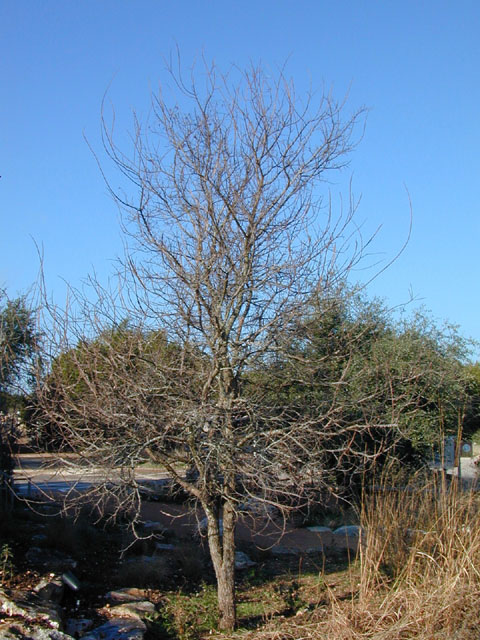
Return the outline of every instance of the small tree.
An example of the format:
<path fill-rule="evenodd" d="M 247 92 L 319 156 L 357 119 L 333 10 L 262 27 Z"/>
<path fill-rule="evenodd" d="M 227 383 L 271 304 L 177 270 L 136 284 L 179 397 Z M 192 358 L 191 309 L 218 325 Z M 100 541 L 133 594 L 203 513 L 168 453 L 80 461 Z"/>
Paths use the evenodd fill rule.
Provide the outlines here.
<path fill-rule="evenodd" d="M 18 435 L 17 415 L 12 412 L 25 406 L 25 392 L 33 381 L 33 361 L 38 339 L 35 329 L 35 321 L 33 313 L 26 303 L 26 299 L 22 297 L 12 300 L 8 300 L 5 292 L 0 291 L 0 490 L 8 494 L 12 480 L 14 461 L 12 455 L 12 447 Z"/>
<path fill-rule="evenodd" d="M 350 419 L 340 405 L 342 394 L 332 393 L 320 412 L 277 394 L 266 371 L 298 357 L 291 349 L 291 336 L 315 299 L 336 300 L 339 286 L 362 255 L 361 239 L 351 227 L 354 205 L 336 217 L 320 191 L 334 171 L 346 166 L 362 111 L 346 117 L 344 106 L 329 95 L 297 97 L 293 85 L 281 75 L 273 79 L 258 67 L 239 73 L 235 82 L 210 67 L 201 78 L 185 83 L 180 74 L 172 74 L 183 103 L 169 105 L 161 93 L 153 98 L 151 120 L 144 128 L 136 121 L 133 153 L 128 157 L 116 147 L 112 132 L 105 126 L 105 146 L 112 160 L 131 184 L 136 195 L 113 194 L 125 213 L 124 226 L 128 241 L 119 309 L 101 289 L 97 305 L 83 305 L 86 324 L 69 323 L 67 330 L 56 315 L 58 334 L 53 353 L 57 363 L 38 388 L 38 398 L 49 424 L 59 427 L 66 443 L 105 470 L 106 483 L 94 490 L 112 491 L 108 481 L 120 466 L 124 490 L 115 495 L 135 508 L 140 499 L 133 471 L 136 465 L 147 457 L 164 465 L 174 480 L 203 507 L 208 523 L 208 543 L 217 581 L 221 629 L 231 629 L 235 626 L 234 535 L 240 507 L 247 497 L 284 509 L 308 498 L 310 488 L 328 486 L 335 461 L 355 451 L 364 465 L 365 451 L 352 445 L 376 426 L 374 413 L 366 420 Z M 346 358 L 333 376 L 314 383 L 325 389 L 339 389 L 350 362 Z M 69 354 L 75 373 L 66 378 L 57 357 L 72 348 Z M 129 330 L 111 331 L 119 317 L 130 317 Z M 185 478 L 177 463 L 190 464 L 196 472 Z M 72 386 L 82 385 L 82 394 L 72 393 Z M 286 375 L 297 375 L 294 368 L 285 368 Z M 335 436 L 336 447 L 324 448 Z M 305 373 L 295 383 L 305 385 Z M 355 344 L 346 331 L 346 342 Z"/>
<path fill-rule="evenodd" d="M 0 395 L 0 400 L 3 405 L 8 405 L 7 394 L 14 395 L 22 392 L 33 382 L 34 376 L 33 360 L 36 349 L 38 338 L 35 328 L 35 318 L 33 312 L 28 306 L 25 298 L 21 297 L 13 300 L 8 300 L 5 293 L 0 291 Z"/>

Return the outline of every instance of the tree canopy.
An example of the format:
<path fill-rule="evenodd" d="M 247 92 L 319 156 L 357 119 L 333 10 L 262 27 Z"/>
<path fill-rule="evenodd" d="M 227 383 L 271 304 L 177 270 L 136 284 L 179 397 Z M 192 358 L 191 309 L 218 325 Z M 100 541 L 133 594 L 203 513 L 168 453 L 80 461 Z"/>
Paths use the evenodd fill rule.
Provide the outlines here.
<path fill-rule="evenodd" d="M 13 400 L 13 396 L 23 393 L 31 387 L 34 379 L 34 357 L 39 337 L 37 332 L 34 313 L 28 305 L 25 297 L 20 297 L 12 300 L 8 299 L 5 292 L 0 292 L 0 395 L 1 409 L 6 409 Z"/>

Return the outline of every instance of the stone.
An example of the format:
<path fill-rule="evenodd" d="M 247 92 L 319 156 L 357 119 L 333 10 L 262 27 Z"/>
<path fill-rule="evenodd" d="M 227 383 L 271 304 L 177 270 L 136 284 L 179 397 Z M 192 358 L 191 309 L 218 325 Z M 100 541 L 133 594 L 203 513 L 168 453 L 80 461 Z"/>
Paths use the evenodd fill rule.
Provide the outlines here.
<path fill-rule="evenodd" d="M 278 508 L 265 502 L 256 499 L 250 498 L 246 502 L 239 504 L 239 510 L 250 514 L 257 517 L 266 517 L 273 518 L 278 515 L 279 511 Z"/>
<path fill-rule="evenodd" d="M 271 554 L 274 556 L 296 555 L 300 555 L 300 550 L 296 548 L 286 547 L 284 547 L 280 545 L 274 545 L 271 549 Z"/>
<path fill-rule="evenodd" d="M 256 562 L 252 561 L 246 553 L 239 551 L 235 551 L 235 569 L 240 570 L 246 569 L 256 565 Z"/>
<path fill-rule="evenodd" d="M 83 618 L 77 619 L 71 618 L 66 620 L 65 627 L 65 633 L 74 638 L 81 638 L 85 633 L 87 631 L 93 627 L 93 620 L 87 618 Z"/>
<path fill-rule="evenodd" d="M 146 616 L 146 615 L 155 613 L 156 609 L 154 604 L 144 599 L 143 601 L 127 602 L 111 607 L 105 607 L 100 610 L 100 613 L 117 618 L 131 618 L 136 620 L 140 620 Z"/>
<path fill-rule="evenodd" d="M 19 617 L 28 622 L 41 621 L 58 630 L 62 624 L 62 612 L 61 608 L 53 603 L 43 604 L 38 604 L 32 597 L 32 593 L 18 592 L 14 593 L 11 597 L 7 596 L 3 591 L 0 591 L 0 612 L 10 617 L 15 616 Z"/>
<path fill-rule="evenodd" d="M 45 601 L 50 601 L 58 604 L 62 601 L 64 593 L 64 586 L 60 579 L 55 579 L 49 580 L 44 578 L 35 586 L 33 590 L 39 597 L 41 599 Z"/>
<path fill-rule="evenodd" d="M 109 620 L 108 622 L 94 629 L 82 637 L 82 640 L 143 640 L 145 634 L 147 629 L 143 621 L 136 619 L 117 618 Z"/>
<path fill-rule="evenodd" d="M 66 554 L 56 550 L 39 548 L 34 546 L 27 551 L 24 558 L 31 564 L 35 566 L 46 567 L 50 570 L 59 572 L 76 568 L 77 562 L 72 558 Z"/>
<path fill-rule="evenodd" d="M 316 547 L 311 547 L 306 550 L 306 554 L 308 555 L 312 555 L 323 554 L 324 552 L 324 548 L 323 546 L 320 546 Z"/>
<path fill-rule="evenodd" d="M 146 599 L 146 590 L 137 588 L 124 588 L 120 589 L 111 591 L 106 594 L 106 600 L 111 604 L 116 604 L 126 602 L 135 602 L 142 601 Z"/>
<path fill-rule="evenodd" d="M 333 533 L 332 529 L 330 527 L 317 525 L 316 525 L 305 527 L 308 529 L 307 530 L 318 533 Z"/>
<path fill-rule="evenodd" d="M 133 564 L 137 565 L 154 563 L 156 559 L 154 556 L 142 555 L 140 556 L 132 557 L 124 559 L 122 562 L 125 565 L 129 565 Z"/>
<path fill-rule="evenodd" d="M 164 526 L 161 523 L 153 521 L 144 521 L 141 526 L 144 531 L 151 533 L 157 533 L 164 534 L 166 530 Z"/>
<path fill-rule="evenodd" d="M 347 537 L 354 537 L 359 538 L 362 534 L 362 528 L 357 525 L 348 525 L 342 526 L 333 531 L 334 535 L 343 535 Z"/>
<path fill-rule="evenodd" d="M 0 638 L 3 640 L 74 640 L 72 636 L 54 629 L 48 629 L 36 626 L 34 627 L 17 622 L 15 623 L 10 623 L 0 624 Z"/>
<path fill-rule="evenodd" d="M 206 517 L 201 520 L 200 521 L 197 526 L 197 530 L 199 535 L 203 536 L 207 534 L 208 526 L 208 520 Z M 220 519 L 219 522 L 220 535 L 223 535 L 223 519 Z"/>
<path fill-rule="evenodd" d="M 354 525 L 341 526 L 333 532 L 333 537 L 337 546 L 354 550 L 357 549 L 359 544 L 365 536 L 364 532 L 360 526 Z"/>
<path fill-rule="evenodd" d="M 47 537 L 45 534 L 40 533 L 33 535 L 31 538 L 32 543 L 39 544 L 41 544 L 47 541 Z"/>
<path fill-rule="evenodd" d="M 154 548 L 158 551 L 172 551 L 176 550 L 176 549 L 175 545 L 167 543 L 156 543 Z"/>
<path fill-rule="evenodd" d="M 34 619 L 34 613 L 33 608 L 28 605 L 25 601 L 26 594 L 22 593 L 18 593 L 11 598 L 2 591 L 0 591 L 0 612 L 8 616 L 16 616 L 27 619 Z"/>

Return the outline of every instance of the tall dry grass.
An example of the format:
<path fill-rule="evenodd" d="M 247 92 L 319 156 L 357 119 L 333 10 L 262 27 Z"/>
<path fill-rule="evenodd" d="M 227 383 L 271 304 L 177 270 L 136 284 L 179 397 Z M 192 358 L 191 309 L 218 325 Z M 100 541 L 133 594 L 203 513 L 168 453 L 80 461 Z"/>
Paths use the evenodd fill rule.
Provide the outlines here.
<path fill-rule="evenodd" d="M 329 606 L 321 612 L 313 612 L 307 622 L 292 621 L 279 628 L 256 634 L 258 638 L 308 639 L 333 638 L 337 640 L 404 640 L 408 639 L 433 640 L 447 639 L 476 640 L 480 637 L 480 493 L 460 491 L 455 483 L 447 484 L 445 478 L 427 478 L 418 476 L 400 487 L 388 477 L 384 477 L 379 485 L 364 498 L 361 508 L 361 521 L 365 533 L 356 564 L 351 567 L 352 596 L 343 601 L 330 592 Z"/>

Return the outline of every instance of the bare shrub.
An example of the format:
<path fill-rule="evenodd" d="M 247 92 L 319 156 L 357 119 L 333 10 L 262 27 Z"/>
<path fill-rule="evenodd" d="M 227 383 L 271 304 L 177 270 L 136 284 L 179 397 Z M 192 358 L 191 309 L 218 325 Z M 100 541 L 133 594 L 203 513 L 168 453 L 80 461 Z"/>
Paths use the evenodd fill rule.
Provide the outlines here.
<path fill-rule="evenodd" d="M 262 640 L 320 638 L 334 638 L 338 640 L 389 640 L 459 638 L 463 640 L 477 639 L 480 622 L 478 603 L 480 595 L 480 498 L 474 493 L 460 493 L 455 485 L 450 486 L 441 478 L 428 479 L 417 477 L 400 488 L 385 477 L 375 491 L 363 501 L 361 517 L 366 533 L 365 543 L 360 552 L 360 564 L 353 562 L 350 568 L 351 597 L 337 596 L 333 590 L 326 589 L 327 604 L 313 611 L 306 620 L 275 621 L 251 637 Z"/>

